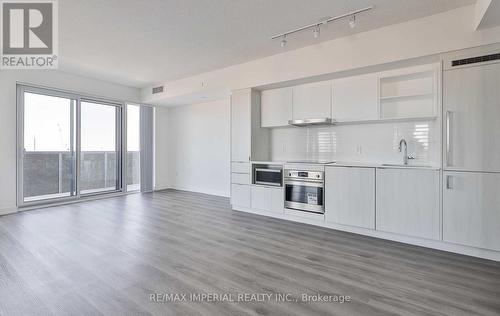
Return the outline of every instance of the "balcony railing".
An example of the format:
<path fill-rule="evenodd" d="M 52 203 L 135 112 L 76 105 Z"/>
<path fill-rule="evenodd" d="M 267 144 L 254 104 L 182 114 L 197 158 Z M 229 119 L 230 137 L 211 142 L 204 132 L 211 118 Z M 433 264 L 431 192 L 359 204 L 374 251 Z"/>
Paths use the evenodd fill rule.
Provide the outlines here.
<path fill-rule="evenodd" d="M 75 191 L 75 154 L 68 151 L 27 151 L 24 155 L 24 177 L 23 181 L 24 197 L 28 199 L 45 196 L 52 197 L 69 195 Z M 117 175 L 116 152 L 110 151 L 86 151 L 81 153 L 80 182 L 80 191 L 84 193 L 113 190 L 117 189 Z M 127 164 L 126 169 L 127 178 L 123 183 L 131 188 L 137 188 L 140 181 L 140 155 L 138 151 L 129 151 L 127 154 Z"/>

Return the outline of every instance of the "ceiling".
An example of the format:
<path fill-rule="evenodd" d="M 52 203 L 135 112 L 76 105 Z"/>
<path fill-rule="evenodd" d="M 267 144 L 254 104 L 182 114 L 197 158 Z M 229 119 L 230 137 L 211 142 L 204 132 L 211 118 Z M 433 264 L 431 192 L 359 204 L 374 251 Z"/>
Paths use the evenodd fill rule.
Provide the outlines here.
<path fill-rule="evenodd" d="M 140 88 L 236 64 L 298 48 L 339 37 L 446 11 L 476 2 L 473 0 L 255 0 L 59 0 L 59 66 L 61 70 Z M 286 48 L 280 47 L 280 40 L 271 41 L 270 36 L 321 20 L 326 16 L 334 16 L 365 7 L 373 4 L 374 9 L 357 17 L 357 27 L 350 30 L 347 21 L 334 22 L 323 28 L 319 39 L 314 39 L 310 30 L 290 37 Z"/>

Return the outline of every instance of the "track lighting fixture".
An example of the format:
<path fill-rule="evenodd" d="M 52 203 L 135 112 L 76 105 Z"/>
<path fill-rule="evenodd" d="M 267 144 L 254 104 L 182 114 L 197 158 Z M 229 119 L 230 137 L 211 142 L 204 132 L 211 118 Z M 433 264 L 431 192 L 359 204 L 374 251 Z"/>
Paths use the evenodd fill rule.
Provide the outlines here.
<path fill-rule="evenodd" d="M 351 29 L 356 27 L 356 17 L 357 16 L 354 15 L 350 16 L 349 21 L 349 25 Z"/>
<path fill-rule="evenodd" d="M 373 9 L 373 5 L 365 8 L 346 13 L 338 16 L 334 17 L 325 18 L 319 22 L 317 22 L 295 29 L 271 37 L 272 40 L 276 39 L 281 38 L 281 42 L 280 43 L 281 47 L 287 46 L 287 36 L 301 31 L 313 29 L 313 34 L 314 38 L 319 38 L 321 29 L 320 31 L 321 26 L 331 22 L 346 18 L 350 19 L 349 20 L 349 26 L 352 28 L 356 27 L 356 15 Z"/>
<path fill-rule="evenodd" d="M 316 26 L 313 32 L 313 36 L 314 38 L 318 38 L 320 34 L 320 25 L 316 25 Z"/>

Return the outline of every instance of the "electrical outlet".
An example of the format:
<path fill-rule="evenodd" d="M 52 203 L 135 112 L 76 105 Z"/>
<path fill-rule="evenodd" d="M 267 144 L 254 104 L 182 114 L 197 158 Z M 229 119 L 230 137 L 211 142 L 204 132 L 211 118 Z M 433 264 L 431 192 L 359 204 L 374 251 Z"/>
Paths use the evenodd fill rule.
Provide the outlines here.
<path fill-rule="evenodd" d="M 284 144 L 282 144 L 282 152 L 285 153 L 286 151 L 286 145 Z"/>

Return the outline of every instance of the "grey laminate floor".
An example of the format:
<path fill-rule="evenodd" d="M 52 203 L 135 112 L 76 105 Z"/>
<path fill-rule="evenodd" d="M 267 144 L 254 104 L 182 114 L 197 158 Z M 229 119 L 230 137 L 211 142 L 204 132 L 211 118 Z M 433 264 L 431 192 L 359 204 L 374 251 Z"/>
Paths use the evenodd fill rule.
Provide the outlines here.
<path fill-rule="evenodd" d="M 262 314 L 275 315 L 389 315 L 393 314 L 416 315 L 500 315 L 500 263 L 390 242 L 291 222 L 231 211 L 226 198 L 176 191 L 166 191 L 158 193 L 128 196 L 44 209 L 0 217 L 0 315 L 97 315 L 101 314 L 232 315 Z M 151 302 L 150 295 L 154 293 L 188 294 L 193 293 L 233 294 L 220 298 L 237 301 L 199 302 L 172 302 Z M 351 296 L 351 302 L 303 302 L 301 293 Z M 277 302 L 274 295 L 262 302 L 252 300 L 264 297 L 237 297 L 246 294 L 291 294 L 292 302 Z"/>

